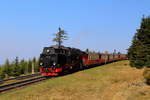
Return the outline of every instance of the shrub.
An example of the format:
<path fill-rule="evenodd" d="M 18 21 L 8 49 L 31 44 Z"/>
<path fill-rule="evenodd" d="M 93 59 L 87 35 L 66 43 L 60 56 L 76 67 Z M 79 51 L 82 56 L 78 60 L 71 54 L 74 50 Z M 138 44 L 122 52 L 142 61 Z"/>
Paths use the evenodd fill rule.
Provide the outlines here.
<path fill-rule="evenodd" d="M 144 78 L 146 81 L 146 83 L 150 85 L 150 68 L 145 68 L 143 74 Z"/>

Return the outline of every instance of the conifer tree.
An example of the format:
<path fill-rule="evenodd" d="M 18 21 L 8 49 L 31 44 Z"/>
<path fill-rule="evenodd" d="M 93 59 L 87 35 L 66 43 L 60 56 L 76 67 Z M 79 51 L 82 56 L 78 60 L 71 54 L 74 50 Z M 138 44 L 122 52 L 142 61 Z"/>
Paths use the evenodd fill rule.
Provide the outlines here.
<path fill-rule="evenodd" d="M 144 18 L 143 16 L 142 20 L 141 25 L 139 29 L 137 29 L 137 32 L 133 38 L 132 43 L 133 44 L 129 47 L 128 52 L 128 57 L 130 61 L 130 65 L 134 67 L 141 68 L 143 68 L 145 65 L 145 67 L 149 67 L 150 55 L 150 17 Z"/>
<path fill-rule="evenodd" d="M 15 76 L 19 76 L 21 73 L 21 69 L 19 63 L 18 57 L 15 58 L 14 67 L 14 73 L 13 71 L 14 75 Z"/>
<path fill-rule="evenodd" d="M 28 62 L 28 66 L 27 69 L 28 69 L 28 73 L 31 73 L 32 71 L 32 62 L 29 58 Z"/>
<path fill-rule="evenodd" d="M 60 47 L 64 40 L 67 40 L 68 36 L 67 38 L 67 33 L 62 29 L 59 27 L 58 31 L 59 29 L 58 33 L 54 34 L 55 36 L 56 37 L 52 40 L 55 42 L 56 42 L 59 47 Z"/>
<path fill-rule="evenodd" d="M 21 72 L 21 74 L 26 74 L 27 73 L 27 69 L 26 66 L 27 68 L 27 63 L 26 62 L 23 58 L 20 62 Z"/>
<path fill-rule="evenodd" d="M 3 68 L 3 72 L 4 72 L 6 76 L 10 76 L 11 72 L 10 63 L 8 59 L 6 59 L 6 61 L 3 67 L 5 68 Z"/>

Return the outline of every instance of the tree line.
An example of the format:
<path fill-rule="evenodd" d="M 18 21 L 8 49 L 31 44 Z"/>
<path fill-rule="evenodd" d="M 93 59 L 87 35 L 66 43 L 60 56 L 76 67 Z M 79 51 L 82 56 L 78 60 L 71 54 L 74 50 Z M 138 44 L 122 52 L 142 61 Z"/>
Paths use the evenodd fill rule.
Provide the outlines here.
<path fill-rule="evenodd" d="M 31 74 L 33 69 L 34 66 L 34 72 L 39 72 L 39 59 L 36 59 L 34 56 L 34 58 L 30 60 L 30 59 L 26 61 L 27 60 L 21 59 L 23 60 L 19 60 L 19 59 L 17 56 L 14 61 L 10 62 L 7 58 L 4 64 L 0 66 L 0 79 L 4 79 L 12 77 L 16 77 L 25 74 L 23 75 L 30 74 Z"/>

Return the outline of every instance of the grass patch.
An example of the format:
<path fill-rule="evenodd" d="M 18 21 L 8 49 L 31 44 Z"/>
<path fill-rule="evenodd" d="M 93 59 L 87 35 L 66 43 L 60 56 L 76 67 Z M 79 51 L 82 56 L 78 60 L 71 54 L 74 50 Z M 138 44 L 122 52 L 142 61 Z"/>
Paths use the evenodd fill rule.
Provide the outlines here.
<path fill-rule="evenodd" d="M 144 86 L 145 89 L 142 90 L 143 87 L 134 85 L 137 83 L 143 82 L 142 74 L 142 70 L 131 68 L 128 61 L 120 61 L 118 62 L 117 62 L 89 69 L 77 72 L 72 74 L 57 78 L 48 80 L 43 82 L 27 86 L 26 87 L 11 91 L 6 93 L 0 94 L 0 100 L 148 100 L 150 99 L 145 99 L 150 97 L 150 95 L 146 92 L 149 88 L 148 86 Z"/>

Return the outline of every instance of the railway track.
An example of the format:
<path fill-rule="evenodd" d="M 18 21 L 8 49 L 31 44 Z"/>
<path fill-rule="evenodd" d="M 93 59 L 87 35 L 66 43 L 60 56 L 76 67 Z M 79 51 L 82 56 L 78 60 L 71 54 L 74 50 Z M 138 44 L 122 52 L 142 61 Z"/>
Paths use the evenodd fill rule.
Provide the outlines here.
<path fill-rule="evenodd" d="M 41 75 L 41 73 L 37 73 L 35 74 L 31 74 L 23 76 L 15 77 L 16 78 L 11 78 L 3 80 L 0 81 L 2 82 L 6 82 L 12 80 L 19 80 L 29 78 Z"/>
<path fill-rule="evenodd" d="M 10 90 L 16 88 L 30 84 L 41 81 L 48 79 L 42 76 L 40 77 L 30 79 L 17 82 L 11 83 L 12 84 L 8 84 L 1 86 L 0 87 L 0 93 Z"/>
<path fill-rule="evenodd" d="M 9 84 L 16 82 L 22 81 L 25 80 L 34 78 L 42 76 L 41 75 L 41 73 L 35 73 L 37 74 L 32 74 L 23 76 L 15 77 L 16 78 L 11 78 L 3 80 L 0 80 L 0 86 L 6 85 Z"/>

